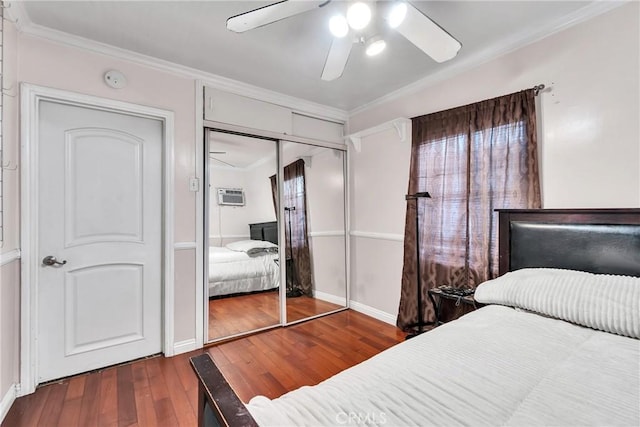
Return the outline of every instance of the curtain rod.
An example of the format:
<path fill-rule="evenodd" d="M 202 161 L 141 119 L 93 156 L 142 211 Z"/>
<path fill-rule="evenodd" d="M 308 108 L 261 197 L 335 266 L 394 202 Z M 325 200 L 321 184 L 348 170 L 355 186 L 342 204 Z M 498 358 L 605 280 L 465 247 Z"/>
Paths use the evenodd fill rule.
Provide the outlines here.
<path fill-rule="evenodd" d="M 537 96 L 544 88 L 545 90 L 545 86 L 544 84 L 541 84 L 537 85 L 532 88 L 534 92 L 534 96 Z"/>

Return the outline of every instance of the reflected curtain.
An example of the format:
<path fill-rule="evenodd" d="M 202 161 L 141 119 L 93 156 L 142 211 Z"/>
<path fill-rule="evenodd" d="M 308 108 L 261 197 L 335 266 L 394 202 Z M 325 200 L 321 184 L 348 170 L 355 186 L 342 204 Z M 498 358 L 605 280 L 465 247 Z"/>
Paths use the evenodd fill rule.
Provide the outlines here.
<path fill-rule="evenodd" d="M 309 244 L 307 230 L 306 188 L 305 181 L 305 165 L 304 160 L 300 159 L 284 167 L 284 205 L 291 210 L 285 211 L 283 220 L 285 231 L 285 250 L 287 258 L 292 258 L 293 288 L 299 290 L 305 295 L 312 296 L 313 292 Z M 274 206 L 277 214 L 277 186 L 276 175 L 270 177 Z"/>
<path fill-rule="evenodd" d="M 427 294 L 428 289 L 446 284 L 456 287 L 473 287 L 498 275 L 497 230 L 497 214 L 493 209 L 506 208 L 539 208 L 541 204 L 537 156 L 535 95 L 532 89 L 457 108 L 418 117 L 412 119 L 412 145 L 408 194 L 428 191 L 433 198 L 408 201 L 405 225 L 404 258 L 400 306 L 397 321 L 398 327 L 407 330 L 417 323 L 416 244 L 415 216 L 417 208 L 419 219 L 420 258 L 424 322 L 434 321 L 435 311 Z"/>

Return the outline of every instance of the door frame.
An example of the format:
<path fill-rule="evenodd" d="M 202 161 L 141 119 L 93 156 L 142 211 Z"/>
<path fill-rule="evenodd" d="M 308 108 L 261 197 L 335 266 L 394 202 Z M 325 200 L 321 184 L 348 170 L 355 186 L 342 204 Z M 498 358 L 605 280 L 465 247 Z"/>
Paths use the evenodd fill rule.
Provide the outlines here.
<path fill-rule="evenodd" d="M 38 213 L 39 215 L 38 188 L 39 107 L 42 101 L 75 106 L 153 119 L 161 122 L 163 131 L 162 164 L 162 232 L 163 236 L 161 261 L 162 285 L 162 350 L 166 357 L 174 354 L 174 183 L 174 112 L 146 106 L 25 83 L 21 83 L 20 127 L 21 131 L 21 171 L 20 175 L 21 193 L 21 307 L 20 324 L 21 341 L 20 348 L 20 383 L 17 396 L 33 393 L 38 383 L 38 360 L 37 356 L 38 316 L 37 298 L 38 292 L 39 258 Z"/>

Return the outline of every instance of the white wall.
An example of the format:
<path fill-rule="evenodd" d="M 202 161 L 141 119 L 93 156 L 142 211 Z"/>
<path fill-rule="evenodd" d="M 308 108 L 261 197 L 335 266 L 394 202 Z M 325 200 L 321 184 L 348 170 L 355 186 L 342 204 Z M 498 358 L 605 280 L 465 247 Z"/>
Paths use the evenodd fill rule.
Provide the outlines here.
<path fill-rule="evenodd" d="M 252 167 L 247 171 L 246 192 L 246 197 L 247 205 L 250 209 L 247 224 L 276 221 L 276 215 L 273 200 L 272 190 L 270 177 L 277 173 L 277 166 L 276 155 L 266 161 Z"/>
<path fill-rule="evenodd" d="M 211 185 L 210 192 L 209 227 L 210 245 L 215 246 L 223 246 L 231 242 L 239 240 L 248 240 L 250 236 L 249 224 L 272 221 L 276 220 L 275 209 L 273 204 L 270 177 L 277 172 L 275 155 L 272 159 L 250 168 L 210 168 L 210 181 Z M 238 206 L 218 205 L 216 188 L 243 188 L 245 195 L 245 206 Z"/>
<path fill-rule="evenodd" d="M 317 297 L 326 299 L 335 303 L 346 304 L 346 273 L 345 260 L 346 256 L 344 202 L 345 183 L 343 170 L 344 166 L 344 153 L 330 148 L 318 148 L 312 151 L 313 155 L 306 163 L 305 174 L 305 181 L 307 197 L 307 207 L 310 248 L 314 286 Z"/>
<path fill-rule="evenodd" d="M 17 33 L 15 27 L 7 20 L 3 20 L 3 83 L 4 89 L 10 96 L 3 96 L 3 112 L 2 129 L 4 162 L 10 162 L 9 168 L 4 169 L 3 180 L 3 212 L 4 238 L 0 253 L 0 397 L 0 421 L 15 398 L 15 386 L 19 381 L 19 324 L 20 262 L 17 257 L 19 246 L 19 170 L 16 166 L 19 158 L 18 121 L 17 74 Z"/>
<path fill-rule="evenodd" d="M 350 132 L 356 132 L 399 117 L 414 117 L 518 91 L 542 83 L 549 87 L 539 97 L 541 171 L 543 207 L 640 207 L 640 138 L 638 122 L 640 116 L 639 59 L 639 27 L 640 3 L 632 2 L 607 13 L 427 88 L 354 114 L 349 120 Z M 397 314 L 401 280 L 405 202 L 403 197 L 407 190 L 410 153 L 410 143 L 400 143 L 396 133 L 392 130 L 362 139 L 362 152 L 352 152 L 352 229 L 356 236 L 352 237 L 352 300 L 386 313 L 392 318 Z M 371 237 L 380 232 L 386 240 Z"/>
<path fill-rule="evenodd" d="M 5 19 L 3 30 L 3 63 L 2 67 L 3 75 L 3 100 L 2 123 L 3 155 L 3 162 L 8 163 L 3 172 L 3 220 L 4 228 L 3 243 L 1 249 L 2 254 L 20 247 L 19 216 L 19 187 L 20 169 L 18 169 L 20 148 L 18 130 L 19 93 L 17 81 L 17 32 L 14 25 Z"/>
<path fill-rule="evenodd" d="M 175 116 L 174 181 L 175 215 L 174 230 L 175 249 L 174 338 L 176 347 L 182 351 L 197 342 L 196 331 L 203 326 L 197 324 L 196 294 L 200 291 L 201 284 L 196 282 L 196 231 L 200 225 L 196 221 L 197 193 L 189 191 L 189 177 L 197 176 L 200 165 L 196 165 L 196 150 L 202 150 L 202 141 L 196 137 L 196 119 L 201 113 L 196 111 L 196 101 L 202 94 L 196 92 L 195 74 L 188 76 L 179 67 L 174 71 L 166 71 L 146 65 L 149 61 L 136 62 L 101 53 L 102 47 L 98 47 L 94 50 L 73 47 L 24 32 L 16 34 L 14 30 L 15 82 L 13 89 L 17 94 L 18 83 L 23 82 L 149 106 L 173 111 Z M 275 220 L 268 177 L 274 173 L 275 165 L 267 172 L 264 165 L 252 172 L 261 175 L 259 185 L 264 188 L 253 192 L 253 182 L 247 182 L 248 204 L 256 200 L 260 206 L 246 223 Z M 9 213 L 8 223 L 16 226 L 7 232 L 8 240 L 17 248 L 19 244 L 19 208 L 18 180 L 9 178 L 5 184 L 11 187 L 7 191 L 7 204 L 15 210 L 14 220 Z M 295 105 L 296 111 L 312 110 L 314 115 L 324 115 L 331 117 L 343 114 L 337 110 L 266 91 L 261 95 L 279 102 Z M 124 72 L 128 82 L 127 87 L 118 90 L 107 87 L 103 80 L 104 73 L 112 68 Z M 2 334 L 2 339 L 17 339 L 19 327 L 5 323 L 1 327 L 10 331 Z M 17 111 L 7 113 L 15 120 L 12 128 L 14 135 L 14 153 L 18 153 L 17 124 Z M 263 93 L 248 85 L 247 90 L 252 93 Z M 11 291 L 19 289 L 20 283 L 13 283 Z M 256 116 L 256 111 L 243 111 L 249 116 Z M 18 317 L 17 305 L 12 313 Z"/>
<path fill-rule="evenodd" d="M 175 165 L 174 169 L 175 185 L 175 242 L 195 243 L 195 193 L 189 191 L 189 176 L 196 176 L 195 155 L 196 143 L 194 122 L 195 112 L 195 85 L 193 79 L 181 77 L 142 66 L 126 61 L 55 43 L 21 33 L 18 37 L 18 80 L 23 82 L 156 107 L 173 111 L 175 115 Z M 184 249 L 175 255 L 175 321 L 174 334 L 176 343 L 195 339 L 195 288 L 193 280 L 189 280 L 195 268 L 195 249 Z M 103 75 L 108 69 L 117 69 L 124 73 L 128 81 L 127 87 L 119 90 L 109 88 L 104 84 Z"/>
<path fill-rule="evenodd" d="M 351 300 L 389 315 L 376 318 L 393 323 L 397 312 L 400 294 L 399 289 L 402 272 L 403 239 L 406 203 L 404 197 L 408 187 L 410 152 L 410 142 L 401 143 L 395 130 L 391 129 L 363 139 L 361 152 L 351 151 L 350 201 L 351 205 Z"/>

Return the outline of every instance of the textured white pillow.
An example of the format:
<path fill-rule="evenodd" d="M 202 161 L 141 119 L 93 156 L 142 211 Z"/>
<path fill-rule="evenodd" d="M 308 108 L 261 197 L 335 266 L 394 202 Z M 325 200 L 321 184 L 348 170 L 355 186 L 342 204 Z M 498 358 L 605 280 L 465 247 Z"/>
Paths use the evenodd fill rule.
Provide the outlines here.
<path fill-rule="evenodd" d="M 241 240 L 243 241 L 238 241 L 227 244 L 226 247 L 231 250 L 236 251 L 242 252 L 246 252 L 250 251 L 254 249 L 263 249 L 276 248 L 278 246 L 268 241 L 254 240 Z"/>
<path fill-rule="evenodd" d="M 507 273 L 500 277 L 483 283 L 477 287 L 474 297 L 479 302 L 505 305 L 524 309 L 592 328 L 635 338 L 640 338 L 640 278 L 625 276 L 593 274 L 579 271 L 539 268 L 541 269 L 523 269 Z"/>

